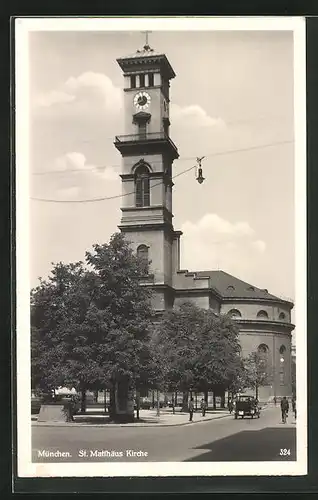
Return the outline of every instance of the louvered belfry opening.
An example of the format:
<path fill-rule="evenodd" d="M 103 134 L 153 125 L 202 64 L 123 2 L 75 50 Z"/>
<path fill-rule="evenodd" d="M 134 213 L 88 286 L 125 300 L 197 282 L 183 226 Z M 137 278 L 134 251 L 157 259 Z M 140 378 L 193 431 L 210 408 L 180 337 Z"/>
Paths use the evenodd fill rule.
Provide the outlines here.
<path fill-rule="evenodd" d="M 136 196 L 136 207 L 145 207 L 150 205 L 150 186 L 149 171 L 146 165 L 142 165 L 137 168 L 135 174 Z"/>

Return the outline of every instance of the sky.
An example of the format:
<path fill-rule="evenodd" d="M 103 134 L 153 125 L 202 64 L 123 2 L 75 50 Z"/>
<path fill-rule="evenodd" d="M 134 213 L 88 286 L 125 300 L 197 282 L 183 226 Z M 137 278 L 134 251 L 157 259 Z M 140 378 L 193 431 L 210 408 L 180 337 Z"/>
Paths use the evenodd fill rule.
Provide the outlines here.
<path fill-rule="evenodd" d="M 194 169 L 175 178 L 173 195 L 174 229 L 183 231 L 181 247 L 181 268 L 192 270 L 222 269 L 256 286 L 283 297 L 294 299 L 294 130 L 293 107 L 293 32 L 268 31 L 170 32 L 153 31 L 148 37 L 152 49 L 166 54 L 177 76 L 171 81 L 170 98 L 171 139 L 178 147 L 180 158 L 173 163 L 173 175 L 177 175 L 193 166 L 197 156 L 206 156 L 202 163 L 205 180 L 200 186 L 196 181 Z M 89 200 L 120 195 L 121 156 L 113 144 L 115 136 L 123 133 L 123 77 L 116 58 L 133 53 L 144 44 L 144 34 L 137 32 L 42 32 L 29 33 L 30 111 L 30 136 L 31 286 L 37 286 L 39 276 L 46 278 L 55 262 L 81 261 L 93 244 L 107 242 L 120 222 L 121 197 L 101 201 L 74 203 L 78 200 Z"/>

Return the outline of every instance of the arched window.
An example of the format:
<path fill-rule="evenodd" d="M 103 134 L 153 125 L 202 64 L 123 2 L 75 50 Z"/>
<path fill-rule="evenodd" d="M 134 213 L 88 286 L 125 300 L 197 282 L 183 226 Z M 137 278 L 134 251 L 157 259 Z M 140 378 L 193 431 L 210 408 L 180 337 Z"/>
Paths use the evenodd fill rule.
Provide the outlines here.
<path fill-rule="evenodd" d="M 258 346 L 257 350 L 258 356 L 258 365 L 257 370 L 262 379 L 263 379 L 265 383 L 266 385 L 268 381 L 267 379 L 270 372 L 270 368 L 269 349 L 268 345 L 267 345 L 263 343 Z"/>
<path fill-rule="evenodd" d="M 260 344 L 258 347 L 258 352 L 261 353 L 268 353 L 269 349 L 267 345 L 265 344 Z"/>
<path fill-rule="evenodd" d="M 145 245 L 139 245 L 137 249 L 137 256 L 140 261 L 142 268 L 142 270 L 144 274 L 148 274 L 149 266 L 148 247 Z"/>
<path fill-rule="evenodd" d="M 149 171 L 146 165 L 141 165 L 136 169 L 135 176 L 135 181 L 136 203 L 136 207 L 144 207 L 150 205 L 150 188 Z"/>
<path fill-rule="evenodd" d="M 284 355 L 283 354 L 285 353 L 286 349 L 287 348 L 283 345 L 282 344 L 279 350 L 280 354 Z"/>
<path fill-rule="evenodd" d="M 227 288 L 228 291 L 234 291 L 235 289 L 235 287 L 233 285 L 229 285 Z"/>
<path fill-rule="evenodd" d="M 235 309 L 233 309 L 229 311 L 228 314 L 232 319 L 240 318 L 242 316 L 239 310 Z"/>
<path fill-rule="evenodd" d="M 262 310 L 257 313 L 257 318 L 267 319 L 268 317 L 268 315 L 266 311 Z"/>
<path fill-rule="evenodd" d="M 282 320 L 284 320 L 286 317 L 285 313 L 283 312 L 282 311 L 279 315 L 279 319 Z"/>

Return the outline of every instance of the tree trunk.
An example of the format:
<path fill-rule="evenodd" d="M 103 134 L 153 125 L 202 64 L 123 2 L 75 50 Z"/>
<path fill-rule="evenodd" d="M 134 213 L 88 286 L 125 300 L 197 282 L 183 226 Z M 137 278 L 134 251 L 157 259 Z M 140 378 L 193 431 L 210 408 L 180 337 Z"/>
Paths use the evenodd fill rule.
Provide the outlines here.
<path fill-rule="evenodd" d="M 176 390 L 173 396 L 172 395 L 172 400 L 173 406 L 172 409 L 174 415 L 175 413 L 175 409 L 177 405 L 177 392 Z"/>
<path fill-rule="evenodd" d="M 129 379 L 124 377 L 115 384 L 115 403 L 116 401 L 115 408 L 116 412 L 115 415 L 116 421 L 121 422 L 134 422 L 134 392 Z"/>
<path fill-rule="evenodd" d="M 106 389 L 104 389 L 104 410 L 105 414 L 107 413 L 107 409 L 106 394 Z"/>
<path fill-rule="evenodd" d="M 216 410 L 216 395 L 214 390 L 213 393 L 213 410 Z"/>
<path fill-rule="evenodd" d="M 224 410 L 225 406 L 225 393 L 223 390 L 221 398 L 221 408 L 223 408 Z"/>
<path fill-rule="evenodd" d="M 140 404 L 140 392 L 138 391 L 136 391 L 136 416 L 137 420 L 139 420 L 139 416 Z"/>
<path fill-rule="evenodd" d="M 152 390 L 152 407 L 154 410 L 155 406 L 155 392 L 156 391 Z"/>
<path fill-rule="evenodd" d="M 157 392 L 157 416 L 160 416 L 160 394 L 158 389 Z"/>
<path fill-rule="evenodd" d="M 86 389 L 82 389 L 81 392 L 81 413 L 85 413 L 86 411 Z"/>
<path fill-rule="evenodd" d="M 188 410 L 188 404 L 189 392 L 187 391 L 183 391 L 183 395 L 182 410 L 180 411 L 185 412 L 189 411 Z"/>
<path fill-rule="evenodd" d="M 115 384 L 113 383 L 110 389 L 110 394 L 109 411 L 109 415 L 111 420 L 115 420 L 116 416 L 116 409 L 115 390 Z"/>
<path fill-rule="evenodd" d="M 256 392 L 256 398 L 258 401 L 258 398 L 259 388 L 257 384 L 255 388 Z"/>
<path fill-rule="evenodd" d="M 206 402 L 208 407 L 208 391 L 204 391 L 204 399 Z"/>

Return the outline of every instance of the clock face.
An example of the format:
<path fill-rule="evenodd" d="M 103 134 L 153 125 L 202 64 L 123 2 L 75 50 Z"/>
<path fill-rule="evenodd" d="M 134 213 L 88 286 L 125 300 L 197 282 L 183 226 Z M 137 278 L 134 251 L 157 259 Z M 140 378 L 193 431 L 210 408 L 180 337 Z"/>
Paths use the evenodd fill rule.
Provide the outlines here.
<path fill-rule="evenodd" d="M 139 92 L 135 95 L 134 99 L 134 103 L 135 107 L 139 110 L 144 110 L 148 108 L 150 104 L 151 99 L 150 95 L 146 92 L 142 91 L 144 92 Z"/>

